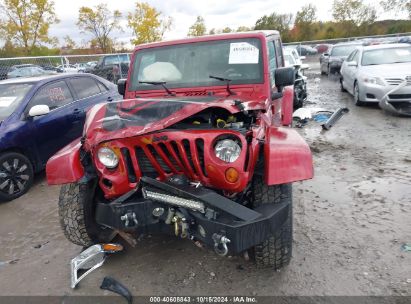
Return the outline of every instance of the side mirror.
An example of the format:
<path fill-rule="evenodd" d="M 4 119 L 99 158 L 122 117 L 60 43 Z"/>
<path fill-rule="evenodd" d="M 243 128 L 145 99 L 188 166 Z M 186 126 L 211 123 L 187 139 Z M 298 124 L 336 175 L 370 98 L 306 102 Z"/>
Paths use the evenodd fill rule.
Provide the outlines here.
<path fill-rule="evenodd" d="M 28 115 L 29 117 L 33 117 L 45 115 L 49 113 L 50 111 L 50 110 L 49 106 L 45 105 L 34 105 L 29 111 Z"/>
<path fill-rule="evenodd" d="M 279 90 L 286 86 L 289 86 L 294 84 L 295 80 L 295 72 L 294 67 L 284 67 L 282 68 L 277 68 L 274 75 L 275 83 L 276 87 L 280 89 Z"/>
<path fill-rule="evenodd" d="M 123 96 L 125 95 L 126 86 L 127 82 L 127 79 L 119 79 L 117 83 L 118 93 Z"/>
<path fill-rule="evenodd" d="M 352 67 L 356 67 L 358 65 L 356 61 L 349 61 L 351 62 L 347 62 L 347 65 Z"/>
<path fill-rule="evenodd" d="M 305 70 L 310 69 L 310 66 L 307 64 L 302 64 L 300 68 L 301 70 Z"/>
<path fill-rule="evenodd" d="M 324 57 L 328 57 L 330 55 L 328 53 L 324 53 L 323 55 Z"/>
<path fill-rule="evenodd" d="M 300 60 L 305 60 L 306 58 L 306 56 L 300 56 Z"/>

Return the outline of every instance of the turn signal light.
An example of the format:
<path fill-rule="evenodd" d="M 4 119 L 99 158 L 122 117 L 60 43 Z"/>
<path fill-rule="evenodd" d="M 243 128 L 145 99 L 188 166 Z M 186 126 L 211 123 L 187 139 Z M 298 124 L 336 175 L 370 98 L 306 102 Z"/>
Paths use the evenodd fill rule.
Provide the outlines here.
<path fill-rule="evenodd" d="M 228 168 L 225 173 L 225 177 L 228 182 L 233 183 L 237 182 L 239 178 L 239 174 L 237 170 L 234 168 Z"/>
<path fill-rule="evenodd" d="M 107 244 L 102 244 L 102 248 L 104 252 L 111 253 L 118 252 L 123 250 L 123 246 L 119 244 L 114 244 L 111 243 Z"/>

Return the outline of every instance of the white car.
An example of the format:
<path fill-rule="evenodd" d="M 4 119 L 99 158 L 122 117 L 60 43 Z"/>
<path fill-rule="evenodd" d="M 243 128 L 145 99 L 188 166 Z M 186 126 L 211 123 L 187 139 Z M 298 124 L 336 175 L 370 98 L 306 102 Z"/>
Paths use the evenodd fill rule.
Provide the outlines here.
<path fill-rule="evenodd" d="M 342 90 L 347 91 L 354 96 L 354 101 L 356 105 L 362 105 L 368 103 L 378 104 L 383 108 L 387 110 L 398 114 L 411 115 L 411 45 L 407 44 L 385 44 L 360 47 L 353 51 L 344 62 L 341 69 L 341 77 L 340 81 Z"/>
<path fill-rule="evenodd" d="M 303 64 L 302 61 L 302 59 L 306 58 L 304 56 L 300 57 L 298 55 L 295 49 L 288 48 L 284 48 L 283 51 L 284 58 L 285 64 L 286 67 L 293 66 L 299 66 L 301 70 L 304 70 L 309 69 L 309 65 L 307 64 Z"/>
<path fill-rule="evenodd" d="M 69 64 L 63 64 L 65 65 L 61 65 L 57 66 L 57 70 L 60 72 L 67 73 L 76 73 L 78 72 L 78 68 L 76 66 Z"/>
<path fill-rule="evenodd" d="M 295 59 L 296 63 L 297 64 L 301 66 L 303 64 L 302 61 L 302 60 L 306 59 L 306 56 L 300 56 L 296 48 L 291 46 L 288 46 L 283 48 L 283 52 L 286 52 L 291 55 Z"/>

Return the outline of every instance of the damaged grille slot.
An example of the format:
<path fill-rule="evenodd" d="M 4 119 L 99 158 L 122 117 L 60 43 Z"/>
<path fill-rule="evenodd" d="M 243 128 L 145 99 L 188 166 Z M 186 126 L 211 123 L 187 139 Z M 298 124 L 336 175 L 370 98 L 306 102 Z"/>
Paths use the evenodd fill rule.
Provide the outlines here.
<path fill-rule="evenodd" d="M 198 138 L 191 141 L 187 139 L 179 141 L 172 140 L 172 141 L 148 144 L 145 146 L 136 146 L 135 151 L 137 162 L 142 174 L 143 175 L 151 177 L 165 176 L 171 174 L 184 174 L 189 178 L 194 179 L 207 176 L 204 160 L 204 142 L 202 138 Z"/>

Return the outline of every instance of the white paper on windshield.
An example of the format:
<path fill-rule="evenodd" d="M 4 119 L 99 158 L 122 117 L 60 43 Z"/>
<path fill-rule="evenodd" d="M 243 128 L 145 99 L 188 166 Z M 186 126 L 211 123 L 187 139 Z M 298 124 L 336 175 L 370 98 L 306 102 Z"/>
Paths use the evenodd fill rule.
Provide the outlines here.
<path fill-rule="evenodd" d="M 239 43 L 230 43 L 229 65 L 230 64 L 258 64 L 259 58 L 259 49 L 251 44 L 246 42 L 241 42 Z"/>
<path fill-rule="evenodd" d="M 11 105 L 16 99 L 16 97 L 0 97 L 0 107 L 7 107 Z"/>

